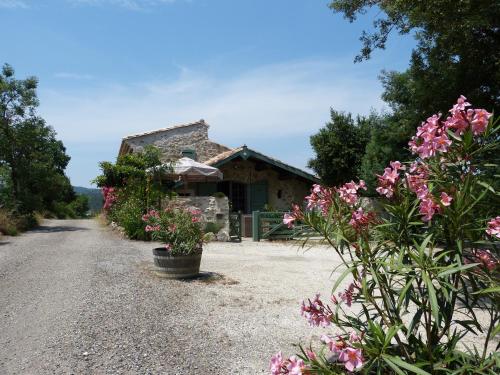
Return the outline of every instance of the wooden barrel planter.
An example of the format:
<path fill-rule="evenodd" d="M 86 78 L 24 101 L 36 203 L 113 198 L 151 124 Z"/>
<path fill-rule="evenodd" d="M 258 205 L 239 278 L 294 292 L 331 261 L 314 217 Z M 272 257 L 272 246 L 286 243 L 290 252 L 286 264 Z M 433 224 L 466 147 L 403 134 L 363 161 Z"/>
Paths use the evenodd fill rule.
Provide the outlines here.
<path fill-rule="evenodd" d="M 199 273 L 202 254 L 201 250 L 189 255 L 183 255 L 173 256 L 163 248 L 153 248 L 153 253 L 155 268 L 155 273 L 160 277 L 172 279 L 183 279 L 196 277 Z"/>

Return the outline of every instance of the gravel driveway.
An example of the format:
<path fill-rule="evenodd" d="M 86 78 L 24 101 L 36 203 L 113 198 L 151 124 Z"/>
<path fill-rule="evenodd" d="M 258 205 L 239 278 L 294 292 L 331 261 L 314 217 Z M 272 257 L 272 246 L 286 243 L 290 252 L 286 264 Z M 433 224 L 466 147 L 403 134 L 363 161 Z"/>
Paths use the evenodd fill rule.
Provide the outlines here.
<path fill-rule="evenodd" d="M 327 296 L 331 287 L 330 272 L 339 262 L 325 247 L 303 252 L 296 245 L 245 241 L 241 243 L 211 243 L 206 245 L 201 267 L 206 277 L 190 281 L 173 281 L 156 278 L 151 271 L 153 244 L 125 240 L 93 220 L 48 220 L 38 229 L 18 237 L 4 237 L 0 242 L 0 374 L 266 374 L 270 356 L 281 349 L 287 356 L 296 352 L 292 344 L 301 341 L 306 344 L 321 332 L 309 328 L 299 313 L 299 302 L 306 297 L 312 297 L 318 290 Z"/>

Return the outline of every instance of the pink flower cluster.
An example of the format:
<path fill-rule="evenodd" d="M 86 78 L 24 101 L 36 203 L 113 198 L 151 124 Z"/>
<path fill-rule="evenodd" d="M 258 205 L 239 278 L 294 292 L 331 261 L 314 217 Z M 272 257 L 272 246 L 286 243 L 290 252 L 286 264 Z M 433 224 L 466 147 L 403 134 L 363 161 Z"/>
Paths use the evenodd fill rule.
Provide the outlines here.
<path fill-rule="evenodd" d="M 339 188 L 336 188 L 340 198 L 345 201 L 348 205 L 352 207 L 357 203 L 359 198 L 357 193 L 359 189 L 367 190 L 365 182 L 366 181 L 360 180 L 358 185 L 352 181 L 345 184 Z"/>
<path fill-rule="evenodd" d="M 300 208 L 297 204 L 292 204 L 292 212 L 290 213 L 285 213 L 283 219 L 283 223 L 287 225 L 289 227 L 287 228 L 292 228 L 297 220 L 299 220 L 303 218 L 303 216 L 302 212 Z"/>
<path fill-rule="evenodd" d="M 314 184 L 310 195 L 305 197 L 307 201 L 307 209 L 310 210 L 316 208 L 320 209 L 324 216 L 327 216 L 330 208 L 332 204 L 333 196 L 333 190 L 330 188 L 324 187 L 318 184 Z"/>
<path fill-rule="evenodd" d="M 148 225 L 145 227 L 145 231 L 148 232 L 160 231 L 161 229 L 160 225 L 156 225 L 152 226 L 150 225 Z"/>
<path fill-rule="evenodd" d="M 414 163 L 410 168 L 410 174 L 406 173 L 406 181 L 409 189 L 416 194 L 418 199 L 420 200 L 419 211 L 423 216 L 422 221 L 430 221 L 436 213 L 442 213 L 442 206 L 446 207 L 451 205 L 453 198 L 445 192 L 441 192 L 439 203 L 437 200 L 430 192 L 427 183 L 428 173 L 427 165 Z"/>
<path fill-rule="evenodd" d="M 364 359 L 362 354 L 362 350 L 359 348 L 352 347 L 353 343 L 362 341 L 356 332 L 351 332 L 349 339 L 351 345 L 347 342 L 341 337 L 337 339 L 327 335 L 322 335 L 321 339 L 329 348 L 329 350 L 337 356 L 337 360 L 343 363 L 346 369 L 351 372 L 362 367 L 364 362 Z"/>
<path fill-rule="evenodd" d="M 474 263 L 480 263 L 486 268 L 490 271 L 492 271 L 498 267 L 500 263 L 498 259 L 492 254 L 490 250 L 486 249 L 473 249 L 472 252 L 472 258 Z M 469 263 L 468 260 L 467 263 Z"/>
<path fill-rule="evenodd" d="M 284 359 L 281 351 L 271 357 L 270 366 L 271 374 L 274 375 L 288 374 L 291 375 L 298 375 L 302 374 L 306 367 L 303 360 L 296 357 L 297 356 L 292 356 L 287 359 Z"/>
<path fill-rule="evenodd" d="M 403 170 L 406 168 L 398 161 L 390 161 L 390 167 L 385 168 L 383 175 L 377 175 L 379 186 L 375 189 L 379 194 L 384 196 L 390 198 L 394 195 L 394 191 L 396 184 L 399 179 L 399 170 Z"/>
<path fill-rule="evenodd" d="M 416 136 L 412 137 L 409 143 L 408 143 L 412 152 L 419 155 L 423 159 L 435 156 L 437 152 L 446 153 L 452 142 L 448 139 L 447 129 L 440 120 L 440 116 L 434 115 L 428 118 L 426 122 L 423 122 L 421 126 L 417 128 Z"/>
<path fill-rule="evenodd" d="M 352 213 L 352 215 L 351 219 L 348 223 L 358 232 L 359 232 L 367 230 L 370 224 L 375 223 L 375 216 L 376 216 L 374 212 L 370 212 L 366 213 L 364 212 L 363 208 L 358 208 L 357 210 Z"/>
<path fill-rule="evenodd" d="M 147 213 L 142 216 L 142 220 L 145 222 L 152 218 L 159 219 L 159 214 L 155 209 L 151 210 Z"/>
<path fill-rule="evenodd" d="M 458 98 L 457 102 L 450 111 L 451 116 L 448 117 L 444 123 L 445 128 L 453 130 L 458 135 L 462 135 L 470 125 L 470 127 L 474 135 L 480 135 L 486 130 L 489 120 L 492 114 L 483 109 L 466 109 L 466 107 L 470 107 L 472 105 L 466 101 L 466 97 L 462 95 Z"/>
<path fill-rule="evenodd" d="M 102 190 L 103 197 L 104 199 L 104 203 L 103 207 L 106 211 L 110 209 L 117 199 L 116 195 L 116 191 L 114 187 L 103 187 Z"/>
<path fill-rule="evenodd" d="M 488 227 L 486 231 L 486 233 L 493 237 L 500 239 L 500 216 L 496 216 L 498 217 L 491 219 L 488 223 Z"/>
<path fill-rule="evenodd" d="M 319 292 L 312 301 L 309 298 L 307 305 L 305 301 L 302 302 L 300 310 L 302 316 L 304 316 L 310 325 L 318 327 L 319 326 L 325 327 L 331 325 L 331 318 L 333 313 L 330 307 L 322 302 L 320 298 Z"/>
<path fill-rule="evenodd" d="M 343 302 L 349 307 L 351 307 L 353 298 L 354 296 L 355 288 L 358 287 L 355 283 L 350 283 L 349 285 L 343 292 L 339 292 L 338 295 Z"/>

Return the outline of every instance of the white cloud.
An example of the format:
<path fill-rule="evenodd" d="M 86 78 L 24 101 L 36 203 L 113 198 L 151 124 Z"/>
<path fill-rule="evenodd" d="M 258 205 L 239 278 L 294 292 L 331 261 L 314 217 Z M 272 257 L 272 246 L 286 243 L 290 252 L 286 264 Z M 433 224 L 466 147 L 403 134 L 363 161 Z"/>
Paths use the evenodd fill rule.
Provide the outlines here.
<path fill-rule="evenodd" d="M 69 147 L 68 151 L 72 157 L 68 172 L 73 182 L 86 187 L 89 180 L 98 174 L 97 162 L 101 160 L 115 160 L 121 138 L 127 135 L 194 121 L 204 118 L 211 126 L 209 136 L 215 141 L 234 147 L 246 144 L 250 147 L 299 167 L 304 167 L 312 154 L 308 138 L 329 120 L 329 108 L 363 114 L 368 114 L 372 108 L 380 109 L 384 103 L 379 99 L 382 89 L 374 71 L 368 68 L 370 63 L 353 65 L 350 60 L 342 64 L 334 64 L 321 61 L 302 61 L 261 67 L 231 78 L 222 79 L 183 68 L 178 78 L 172 81 L 121 85 L 108 85 L 95 88 L 49 90 L 42 87 L 39 94 L 41 103 L 40 113 L 56 130 L 60 139 Z M 80 81 L 79 86 L 85 85 L 85 81 Z"/>
<path fill-rule="evenodd" d="M 84 80 L 90 80 L 94 78 L 92 75 L 86 74 L 81 74 L 65 72 L 61 72 L 54 74 L 55 79 L 56 78 L 65 79 Z"/>
<path fill-rule="evenodd" d="M 22 8 L 26 9 L 29 7 L 28 6 L 25 1 L 19 0 L 0 0 L 0 8 Z"/>
<path fill-rule="evenodd" d="M 355 113 L 368 113 L 371 108 L 379 108 L 383 105 L 380 99 L 381 86 L 373 73 L 349 63 L 339 65 L 318 61 L 306 61 L 260 67 L 230 79 L 221 79 L 184 69 L 179 78 L 171 82 L 155 82 L 125 85 L 116 85 L 90 89 L 82 89 L 79 93 L 50 90 L 41 90 L 41 111 L 49 123 L 53 125 L 64 140 L 75 141 L 90 141 L 95 138 L 115 140 L 129 134 L 168 126 L 172 124 L 189 122 L 203 118 L 212 126 L 211 131 L 214 138 L 237 144 L 264 136 L 295 135 L 310 135 L 328 120 L 330 107 Z"/>

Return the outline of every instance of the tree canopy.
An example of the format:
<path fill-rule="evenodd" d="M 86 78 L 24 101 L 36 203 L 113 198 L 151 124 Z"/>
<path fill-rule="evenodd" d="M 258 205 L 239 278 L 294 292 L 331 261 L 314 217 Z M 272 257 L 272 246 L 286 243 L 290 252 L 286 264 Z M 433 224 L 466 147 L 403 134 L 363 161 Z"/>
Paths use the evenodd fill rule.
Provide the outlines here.
<path fill-rule="evenodd" d="M 57 202 L 70 203 L 75 197 L 71 184 L 64 171 L 70 159 L 62 142 L 57 140 L 55 131 L 35 112 L 39 103 L 36 92 L 38 82 L 33 76 L 25 79 L 16 79 L 13 68 L 5 63 L 0 74 L 0 166 L 3 171 L 0 175 L 2 181 L 0 199 L 0 205 L 24 213 L 28 213 L 36 210 L 41 211 L 55 209 Z"/>
<path fill-rule="evenodd" d="M 373 172 L 380 173 L 390 160 L 396 160 L 409 155 L 401 147 L 407 147 L 407 142 L 417 126 L 434 113 L 446 113 L 459 95 L 464 95 L 477 107 L 496 112 L 500 109 L 500 2 L 485 0 L 400 0 L 396 1 L 376 0 L 332 0 L 329 7 L 352 22 L 370 10 L 376 11 L 372 30 L 364 31 L 360 37 L 362 44 L 361 51 L 355 58 L 356 63 L 370 58 L 373 50 L 385 48 L 391 33 L 410 34 L 416 38 L 417 44 L 412 53 L 408 69 L 402 72 L 383 71 L 380 76 L 384 89 L 382 97 L 393 111 L 382 116 L 381 125 L 374 128 L 362 158 L 360 170 L 357 163 L 352 164 L 353 172 L 366 179 L 373 192 Z M 349 151 L 350 143 L 340 144 Z"/>
<path fill-rule="evenodd" d="M 363 117 L 358 116 L 354 119 L 350 113 L 338 112 L 331 108 L 331 120 L 315 135 L 311 136 L 310 141 L 313 148 L 316 154 L 315 158 L 309 161 L 308 166 L 314 170 L 326 184 L 337 185 L 357 177 L 366 145 L 370 138 L 370 129 L 377 120 L 377 116 Z"/>

